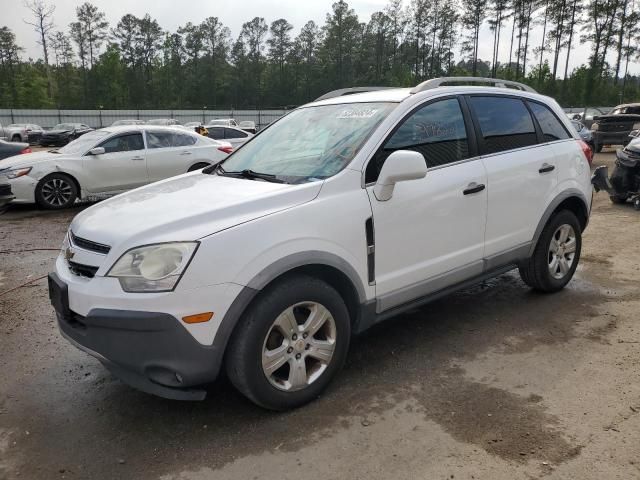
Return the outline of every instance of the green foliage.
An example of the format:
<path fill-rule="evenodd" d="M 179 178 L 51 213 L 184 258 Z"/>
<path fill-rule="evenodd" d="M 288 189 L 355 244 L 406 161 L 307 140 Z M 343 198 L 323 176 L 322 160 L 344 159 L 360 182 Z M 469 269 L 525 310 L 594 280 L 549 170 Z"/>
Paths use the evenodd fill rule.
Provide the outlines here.
<path fill-rule="evenodd" d="M 345 0 L 333 2 L 323 25 L 308 21 L 295 36 L 294 26 L 282 17 L 268 24 L 261 16 L 244 23 L 237 37 L 232 38 L 231 32 L 218 17 L 208 17 L 198 24 L 188 23 L 173 32 L 164 31 L 153 17 L 126 14 L 110 27 L 101 9 L 87 1 L 78 7 L 68 29 L 48 33 L 48 70 L 45 62 L 20 59 L 22 50 L 16 43 L 14 34 L 6 27 L 0 28 L 0 107 L 123 108 L 227 108 L 284 107 L 302 104 L 334 88 L 362 85 L 411 86 L 431 77 L 477 75 L 519 80 L 569 106 L 584 104 L 613 104 L 636 99 L 640 92 L 640 79 L 627 74 L 629 65 L 639 57 L 640 16 L 632 0 L 406 0 L 390 0 L 382 11 L 374 12 L 365 24 Z M 569 55 L 582 42 L 590 47 L 589 63 L 568 71 Z M 477 58 L 480 41 L 493 46 L 493 57 L 490 62 Z M 545 33 L 543 38 L 532 34 L 533 28 Z M 510 46 L 508 59 L 503 55 L 505 43 Z M 491 37 L 484 38 L 486 24 Z"/>

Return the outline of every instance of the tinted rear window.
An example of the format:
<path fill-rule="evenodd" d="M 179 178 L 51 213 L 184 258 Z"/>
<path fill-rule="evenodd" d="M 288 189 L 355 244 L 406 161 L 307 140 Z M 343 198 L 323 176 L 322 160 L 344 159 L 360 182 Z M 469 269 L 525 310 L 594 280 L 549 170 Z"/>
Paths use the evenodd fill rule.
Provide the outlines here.
<path fill-rule="evenodd" d="M 523 102 L 519 99 L 504 97 L 485 97 L 475 96 L 470 98 L 471 105 L 479 122 L 481 131 L 484 139 L 486 153 L 494 153 L 537 144 L 537 136 L 531 116 Z"/>
<path fill-rule="evenodd" d="M 552 111 L 544 105 L 534 102 L 528 102 L 529 105 L 533 113 L 541 128 L 545 141 L 552 141 L 571 138 L 570 137 L 566 130 Z"/>

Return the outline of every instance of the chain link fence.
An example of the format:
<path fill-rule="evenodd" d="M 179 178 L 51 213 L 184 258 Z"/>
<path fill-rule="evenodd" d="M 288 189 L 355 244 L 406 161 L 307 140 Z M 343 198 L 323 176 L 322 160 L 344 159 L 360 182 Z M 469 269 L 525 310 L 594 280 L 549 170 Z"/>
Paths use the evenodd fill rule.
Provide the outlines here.
<path fill-rule="evenodd" d="M 39 125 L 45 128 L 51 128 L 57 124 L 66 122 L 77 123 L 83 123 L 93 128 L 107 127 L 117 120 L 132 119 L 137 119 L 145 121 L 162 118 L 172 118 L 183 124 L 189 122 L 201 122 L 205 124 L 212 120 L 222 118 L 234 118 L 237 122 L 246 121 L 253 121 L 259 130 L 276 120 L 286 113 L 286 110 L 153 110 L 70 110 L 48 109 L 0 109 L 0 124 L 5 125 L 16 123 L 30 123 Z"/>

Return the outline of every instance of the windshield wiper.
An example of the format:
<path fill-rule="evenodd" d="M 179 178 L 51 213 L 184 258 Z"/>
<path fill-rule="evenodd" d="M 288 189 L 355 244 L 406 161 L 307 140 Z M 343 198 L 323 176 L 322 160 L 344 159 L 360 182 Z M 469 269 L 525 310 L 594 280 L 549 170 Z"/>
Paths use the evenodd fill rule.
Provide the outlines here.
<path fill-rule="evenodd" d="M 216 174 L 224 176 L 230 176 L 243 178 L 250 179 L 259 179 L 271 182 L 278 183 L 286 183 L 282 180 L 277 178 L 276 175 L 265 173 L 260 172 L 256 172 L 250 169 L 246 169 L 239 171 L 226 171 L 220 164 L 216 169 Z"/>

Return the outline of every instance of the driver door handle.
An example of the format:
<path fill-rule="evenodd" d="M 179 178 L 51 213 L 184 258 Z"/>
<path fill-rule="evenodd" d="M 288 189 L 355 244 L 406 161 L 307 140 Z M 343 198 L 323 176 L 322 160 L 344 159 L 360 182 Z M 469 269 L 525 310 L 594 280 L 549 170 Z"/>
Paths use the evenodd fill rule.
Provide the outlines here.
<path fill-rule="evenodd" d="M 132 157 L 131 160 L 137 161 L 144 160 L 144 157 L 138 156 L 134 157 Z"/>
<path fill-rule="evenodd" d="M 553 171 L 555 168 L 555 166 L 550 164 L 544 163 L 543 164 L 539 170 L 539 173 L 545 173 Z"/>
<path fill-rule="evenodd" d="M 466 195 L 477 193 L 485 189 L 485 185 L 483 184 L 478 184 L 475 182 L 473 182 L 469 184 L 465 190 L 463 190 L 463 194 Z"/>

